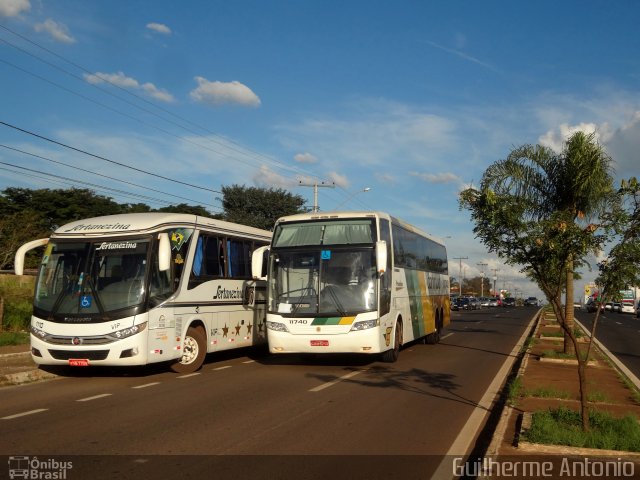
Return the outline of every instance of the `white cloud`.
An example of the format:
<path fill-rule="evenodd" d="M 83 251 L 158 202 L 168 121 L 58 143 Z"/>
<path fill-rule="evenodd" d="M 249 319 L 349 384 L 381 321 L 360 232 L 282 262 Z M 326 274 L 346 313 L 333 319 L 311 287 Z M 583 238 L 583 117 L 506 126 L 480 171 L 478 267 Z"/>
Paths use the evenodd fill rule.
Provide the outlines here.
<path fill-rule="evenodd" d="M 345 175 L 338 174 L 337 172 L 329 172 L 328 177 L 328 178 L 331 182 L 335 183 L 336 186 L 344 188 L 348 188 L 350 184 L 350 183 Z"/>
<path fill-rule="evenodd" d="M 198 76 L 194 78 L 198 82 L 198 87 L 190 92 L 191 98 L 198 102 L 212 105 L 231 104 L 237 104 L 245 106 L 255 107 L 260 106 L 261 101 L 257 95 L 248 87 L 237 81 L 228 82 L 210 81 L 203 77 Z"/>
<path fill-rule="evenodd" d="M 31 6 L 29 0 L 0 0 L 0 16 L 9 17 L 13 17 L 18 15 L 23 12 L 30 10 Z"/>
<path fill-rule="evenodd" d="M 380 183 L 389 184 L 396 184 L 399 180 L 394 176 L 390 174 L 386 173 L 375 173 L 375 177 Z"/>
<path fill-rule="evenodd" d="M 34 25 L 34 30 L 40 33 L 44 32 L 48 34 L 55 40 L 59 42 L 64 43 L 71 44 L 77 41 L 70 35 L 68 27 L 51 19 L 46 19 L 43 23 L 39 23 Z"/>
<path fill-rule="evenodd" d="M 436 174 L 428 173 L 410 172 L 410 176 L 415 176 L 428 183 L 440 184 L 455 183 L 461 183 L 462 181 L 460 177 L 452 173 L 442 173 Z"/>
<path fill-rule="evenodd" d="M 571 125 L 564 123 L 559 125 L 558 130 L 551 130 L 539 137 L 538 142 L 540 145 L 548 147 L 557 152 L 561 152 L 564 146 L 565 141 L 575 133 L 580 131 L 588 134 L 595 133 L 598 140 L 600 139 L 599 129 L 597 125 L 593 123 L 581 123 L 577 125 Z"/>
<path fill-rule="evenodd" d="M 297 182 L 289 178 L 279 174 L 270 169 L 268 166 L 262 165 L 257 173 L 253 177 L 253 181 L 257 186 L 267 188 L 273 187 L 280 188 L 290 188 L 297 186 Z"/>
<path fill-rule="evenodd" d="M 172 32 L 170 28 L 166 25 L 158 23 L 153 22 L 148 24 L 147 23 L 146 28 L 160 34 L 166 35 L 170 35 Z"/>
<path fill-rule="evenodd" d="M 460 143 L 456 138 L 456 123 L 447 118 L 433 113 L 416 111 L 407 106 L 385 101 L 360 99 L 351 110 L 343 108 L 352 118 L 307 118 L 295 123 L 277 126 L 280 141 L 289 149 L 309 149 L 325 163 L 337 169 L 346 164 L 352 167 L 403 169 L 408 165 L 424 168 L 446 152 L 459 148 Z"/>
<path fill-rule="evenodd" d="M 104 83 L 108 83 L 119 87 L 134 90 L 139 90 L 143 92 L 147 95 L 163 102 L 169 103 L 174 101 L 174 97 L 165 90 L 159 89 L 153 84 L 148 82 L 141 85 L 136 79 L 126 76 L 123 72 L 111 73 L 113 74 L 97 72 L 94 74 L 84 74 L 84 78 L 88 83 L 96 85 Z"/>
<path fill-rule="evenodd" d="M 317 157 L 307 152 L 303 153 L 295 154 L 294 159 L 295 161 L 300 163 L 311 164 L 315 163 L 318 161 Z"/>

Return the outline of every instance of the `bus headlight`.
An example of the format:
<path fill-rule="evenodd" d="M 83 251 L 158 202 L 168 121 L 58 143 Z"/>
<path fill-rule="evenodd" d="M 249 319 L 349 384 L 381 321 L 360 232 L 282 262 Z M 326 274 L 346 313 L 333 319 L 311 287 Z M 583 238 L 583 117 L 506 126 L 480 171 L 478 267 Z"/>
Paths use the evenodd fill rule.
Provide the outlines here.
<path fill-rule="evenodd" d="M 266 324 L 268 329 L 275 331 L 284 332 L 288 332 L 288 329 L 286 325 L 282 323 L 277 322 L 267 321 Z"/>
<path fill-rule="evenodd" d="M 364 330 L 376 327 L 378 324 L 378 319 L 371 319 L 373 320 L 368 320 L 356 322 L 352 325 L 351 331 L 357 331 Z"/>
<path fill-rule="evenodd" d="M 31 333 L 37 337 L 41 338 L 42 339 L 48 335 L 44 331 L 33 326 L 31 326 Z"/>
<path fill-rule="evenodd" d="M 115 340 L 118 340 L 126 338 L 141 332 L 145 330 L 147 326 L 147 322 L 123 329 L 107 335 Z"/>

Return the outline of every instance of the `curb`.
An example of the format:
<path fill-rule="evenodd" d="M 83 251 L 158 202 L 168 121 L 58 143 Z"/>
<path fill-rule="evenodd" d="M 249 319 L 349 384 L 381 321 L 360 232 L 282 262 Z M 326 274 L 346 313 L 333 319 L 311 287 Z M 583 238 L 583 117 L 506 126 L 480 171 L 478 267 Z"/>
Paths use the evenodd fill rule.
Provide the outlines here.
<path fill-rule="evenodd" d="M 640 453 L 636 452 L 626 452 L 609 450 L 593 449 L 555 445 L 536 444 L 517 440 L 517 448 L 523 453 L 556 454 L 574 455 L 609 456 L 630 455 L 636 462 L 640 457 Z M 508 421 L 514 410 L 511 406 L 505 405 L 501 413 L 499 422 L 496 428 L 491 442 L 484 455 L 486 457 L 495 456 L 499 454 L 500 443 L 503 441 Z M 595 338 L 594 343 L 609 360 L 614 363 L 615 367 L 633 383 L 636 387 L 640 389 L 640 380 L 605 347 Z M 523 374 L 530 357 L 525 354 L 522 364 L 519 369 L 518 375 Z M 533 337 L 540 327 L 540 322 L 542 316 L 539 311 L 536 321 L 538 322 L 532 335 Z M 574 317 L 574 322 L 590 337 L 590 332 Z M 525 429 L 527 422 L 523 420 L 520 426 L 520 434 Z M 489 478 L 479 474 L 478 479 Z M 589 366 L 596 367 L 599 365 L 593 365 L 590 361 Z M 547 361 L 552 360 L 559 360 L 557 359 L 547 359 Z M 562 361 L 558 361 L 555 363 L 562 363 Z"/>
<path fill-rule="evenodd" d="M 34 369 L 32 370 L 24 371 L 11 374 L 7 374 L 0 376 L 0 387 L 8 386 L 12 386 L 35 382 L 37 381 L 57 378 L 58 375 L 38 369 Z"/>
<path fill-rule="evenodd" d="M 24 365 L 24 370 L 19 372 L 3 374 L 0 375 L 0 387 L 13 386 L 44 380 L 53 379 L 59 376 L 55 374 L 41 369 L 36 365 Z M 23 357 L 31 364 L 30 358 L 31 352 L 28 351 L 21 352 L 0 354 L 0 360 L 7 359 L 11 360 Z"/>

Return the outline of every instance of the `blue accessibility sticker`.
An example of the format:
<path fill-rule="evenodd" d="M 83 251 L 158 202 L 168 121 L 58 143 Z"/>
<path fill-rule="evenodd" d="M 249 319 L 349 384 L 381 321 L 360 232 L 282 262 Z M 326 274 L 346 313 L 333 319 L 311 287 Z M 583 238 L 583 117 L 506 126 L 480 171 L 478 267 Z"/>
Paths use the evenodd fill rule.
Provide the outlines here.
<path fill-rule="evenodd" d="M 331 258 L 331 251 L 329 250 L 322 250 L 321 253 L 321 259 L 324 260 L 330 260 Z"/>
<path fill-rule="evenodd" d="M 90 308 L 92 304 L 92 297 L 87 295 L 83 295 L 80 299 L 80 304 L 81 308 Z"/>

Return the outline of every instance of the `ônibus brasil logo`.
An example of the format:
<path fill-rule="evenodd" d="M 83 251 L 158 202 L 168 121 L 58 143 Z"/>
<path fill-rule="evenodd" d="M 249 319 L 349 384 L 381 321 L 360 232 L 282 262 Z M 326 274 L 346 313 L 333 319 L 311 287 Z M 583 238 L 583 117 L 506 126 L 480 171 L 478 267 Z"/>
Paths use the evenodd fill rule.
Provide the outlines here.
<path fill-rule="evenodd" d="M 67 479 L 67 471 L 72 469 L 72 462 L 68 461 L 61 461 L 49 458 L 45 460 L 41 460 L 37 457 L 21 456 L 10 456 L 8 460 L 9 478 L 14 479 L 55 480 L 63 480 Z"/>

